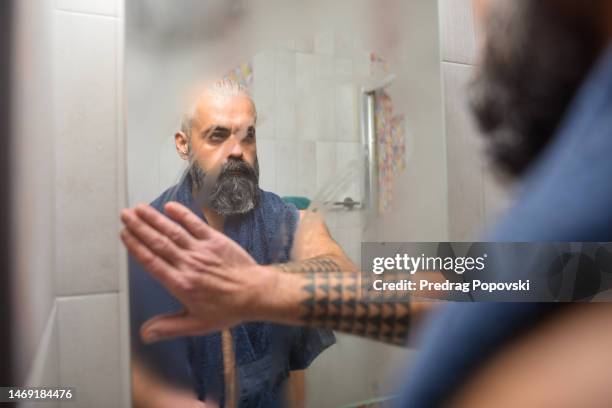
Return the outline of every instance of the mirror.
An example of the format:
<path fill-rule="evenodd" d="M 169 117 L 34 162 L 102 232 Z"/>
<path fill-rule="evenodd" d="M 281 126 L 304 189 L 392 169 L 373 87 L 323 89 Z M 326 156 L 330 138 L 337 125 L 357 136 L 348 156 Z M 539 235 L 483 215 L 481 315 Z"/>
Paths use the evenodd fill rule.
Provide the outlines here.
<path fill-rule="evenodd" d="M 142 202 L 190 199 L 197 209 L 210 204 L 206 197 L 193 196 L 190 181 L 197 178 L 196 165 L 232 154 L 197 143 L 190 134 L 178 145 L 176 134 L 190 128 L 202 107 L 197 102 L 214 81 L 229 85 L 225 92 L 249 95 L 254 105 L 246 104 L 240 140 L 254 139 L 247 149 L 257 158 L 259 187 L 287 203 L 322 214 L 331 235 L 355 264 L 359 265 L 361 241 L 441 241 L 447 239 L 446 149 L 444 135 L 437 2 L 429 0 L 299 2 L 227 0 L 170 2 L 161 0 L 136 0 L 126 3 L 126 54 L 128 194 L 130 207 Z M 134 402 L 166 394 L 178 406 L 196 396 L 210 403 L 243 406 L 280 400 L 286 406 L 385 406 L 392 398 L 394 378 L 410 361 L 410 350 L 336 333 L 335 344 L 330 332 L 316 330 L 267 333 L 268 326 L 255 324 L 208 336 L 178 339 L 146 346 L 138 342 L 139 325 L 154 314 L 178 311 L 181 307 L 150 278 L 132 271 L 138 266 L 131 264 L 130 301 L 132 312 Z M 290 221 L 276 220 L 273 237 L 263 238 L 266 228 L 250 230 L 254 243 L 239 235 L 243 224 L 238 221 L 223 231 L 253 254 L 276 239 L 287 244 L 295 227 Z M 284 249 L 261 255 L 260 262 L 287 261 Z M 293 344 L 295 332 L 309 340 Z"/>

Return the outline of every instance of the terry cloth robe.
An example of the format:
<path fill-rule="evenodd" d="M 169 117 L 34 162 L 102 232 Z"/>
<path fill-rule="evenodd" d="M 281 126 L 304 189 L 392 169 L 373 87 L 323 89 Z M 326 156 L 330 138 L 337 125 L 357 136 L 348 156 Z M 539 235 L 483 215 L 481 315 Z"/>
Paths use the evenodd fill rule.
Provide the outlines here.
<path fill-rule="evenodd" d="M 182 306 L 152 277 L 133 258 L 129 258 L 132 350 L 143 362 L 170 383 L 193 389 L 202 401 L 208 395 L 223 402 L 223 359 L 221 351 L 221 336 L 219 332 L 204 336 L 181 338 L 144 346 L 139 337 L 138 330 L 145 321 L 158 314 L 180 311 Z M 237 371 L 240 407 L 274 407 L 283 405 L 282 385 L 290 370 L 304 370 L 326 348 L 334 343 L 335 339 L 331 331 L 296 327 L 260 322 L 253 322 L 231 328 Z M 260 190 L 261 196 L 260 204 L 253 210 L 243 216 L 229 217 L 225 220 L 224 233 L 240 245 L 261 265 L 287 261 L 300 215 L 294 205 L 284 203 L 276 194 Z M 150 204 L 160 212 L 168 201 L 178 201 L 189 208 L 206 222 L 203 212 L 194 205 L 191 189 L 191 179 L 187 175 L 179 184 L 167 190 Z"/>

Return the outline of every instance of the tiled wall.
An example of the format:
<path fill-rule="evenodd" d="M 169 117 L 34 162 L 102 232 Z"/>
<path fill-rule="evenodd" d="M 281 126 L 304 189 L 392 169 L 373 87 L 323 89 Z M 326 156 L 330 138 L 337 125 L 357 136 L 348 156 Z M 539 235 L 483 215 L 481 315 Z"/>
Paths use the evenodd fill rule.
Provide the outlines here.
<path fill-rule="evenodd" d="M 325 188 L 337 181 L 339 174 L 348 169 L 351 162 L 361 162 L 361 140 L 359 124 L 359 102 L 358 86 L 355 79 L 367 76 L 369 69 L 369 52 L 358 48 L 357 41 L 332 30 L 323 31 L 312 37 L 280 42 L 277 46 L 258 53 L 253 59 L 254 80 L 253 93 L 258 112 L 258 152 L 260 163 L 262 188 L 284 196 L 302 196 L 313 199 Z M 361 240 L 361 217 L 358 211 L 333 210 L 328 212 L 326 219 L 334 238 L 342 245 L 353 260 L 359 262 L 359 247 Z M 339 201 L 348 196 L 357 201 L 361 200 L 360 175 L 357 169 L 351 182 L 331 195 L 324 196 L 325 200 Z"/>
<path fill-rule="evenodd" d="M 468 111 L 466 100 L 466 86 L 474 73 L 478 40 L 471 0 L 439 0 L 439 7 L 441 27 L 441 50 L 444 93 L 446 137 L 447 142 L 449 237 L 450 241 L 476 240 L 490 228 L 494 227 L 495 217 L 509 204 L 510 196 L 493 178 L 484 158 L 482 141 L 476 130 Z"/>
<path fill-rule="evenodd" d="M 398 112 L 406 114 L 408 155 L 406 170 L 397 177 L 395 188 L 395 198 L 390 212 L 382 216 L 364 212 L 336 212 L 328 215 L 327 221 L 332 235 L 354 260 L 359 258 L 361 240 L 379 241 L 444 240 L 447 235 L 447 193 L 440 70 L 437 3 L 428 1 L 402 2 L 401 25 L 410 28 L 405 41 L 392 57 L 391 71 L 398 75 L 392 89 L 397 97 L 394 101 Z M 337 343 L 316 360 L 306 372 L 307 407 L 341 406 L 357 401 L 393 393 L 398 372 L 402 373 L 409 361 L 412 351 L 366 340 L 336 332 Z M 346 152 L 353 148 L 355 155 L 360 156 L 359 131 L 359 106 L 355 106 L 358 101 L 349 88 L 337 86 L 335 94 L 337 114 L 331 118 L 315 116 L 311 125 L 320 129 L 314 136 L 310 131 L 298 130 L 299 144 L 304 143 L 300 131 L 307 138 L 316 137 L 314 151 L 316 170 L 312 170 L 310 185 L 321 187 L 335 167 L 336 173 L 347 156 Z M 296 73 L 311 81 L 309 75 L 324 75 L 330 51 L 336 65 L 336 73 L 360 75 L 356 64 L 369 62 L 353 61 L 352 67 L 337 54 L 338 47 L 324 47 L 317 53 L 316 42 L 329 41 L 329 36 L 322 35 L 315 42 L 314 52 L 295 50 L 305 74 Z M 283 173 L 284 166 L 280 165 L 274 173 L 279 188 L 278 179 L 286 177 Z M 316 88 L 311 85 L 311 90 L 302 96 L 306 99 L 313 93 L 320 98 Z M 270 137 L 279 142 L 279 135 L 270 133 Z M 303 186 L 299 178 L 292 188 Z M 302 103 L 306 113 L 309 109 L 307 101 Z M 258 73 L 256 64 L 254 68 L 256 82 Z M 257 81 L 254 93 L 257 99 Z M 352 109 L 353 120 L 348 115 Z M 340 42 L 337 37 L 333 44 Z"/>
<path fill-rule="evenodd" d="M 25 296 L 17 298 L 17 308 L 23 318 L 33 317 L 19 329 L 17 340 L 32 343 L 18 359 L 23 378 L 29 385 L 74 387 L 78 405 L 65 403 L 49 405 L 94 407 L 129 406 L 128 348 L 125 258 L 118 237 L 119 225 L 118 214 L 125 201 L 124 134 L 123 129 L 123 0 L 39 0 L 34 2 L 19 2 L 18 19 L 24 22 L 24 28 L 17 38 L 18 49 L 22 50 L 15 69 L 21 77 L 16 94 L 18 101 L 16 113 L 19 124 L 15 174 L 20 174 L 16 195 L 19 242 L 18 289 Z M 28 30 L 36 30 L 38 34 L 29 38 Z M 42 248 L 39 240 L 48 244 Z"/>

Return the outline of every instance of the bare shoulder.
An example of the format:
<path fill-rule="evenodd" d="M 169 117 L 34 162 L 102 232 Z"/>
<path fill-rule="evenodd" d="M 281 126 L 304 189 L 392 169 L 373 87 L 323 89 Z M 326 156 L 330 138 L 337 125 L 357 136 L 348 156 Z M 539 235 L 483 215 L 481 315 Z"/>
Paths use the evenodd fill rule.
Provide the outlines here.
<path fill-rule="evenodd" d="M 324 218 L 320 212 L 311 211 L 307 210 L 299 210 L 299 226 L 303 229 L 310 229 L 323 230 L 329 232 Z"/>

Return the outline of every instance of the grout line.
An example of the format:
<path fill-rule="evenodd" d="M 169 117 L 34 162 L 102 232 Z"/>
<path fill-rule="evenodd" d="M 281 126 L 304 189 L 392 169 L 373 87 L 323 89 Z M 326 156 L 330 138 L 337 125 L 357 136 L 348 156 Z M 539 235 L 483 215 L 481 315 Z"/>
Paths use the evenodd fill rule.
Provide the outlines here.
<path fill-rule="evenodd" d="M 121 293 L 118 291 L 113 291 L 109 292 L 87 293 L 70 294 L 66 295 L 58 295 L 55 297 L 56 301 L 59 300 L 64 300 L 77 298 L 92 297 L 103 296 L 114 295 L 118 295 Z"/>
<path fill-rule="evenodd" d="M 119 19 L 119 17 L 115 15 L 104 14 L 100 13 L 88 12 L 77 11 L 64 9 L 57 7 L 56 7 L 55 11 L 70 14 L 86 16 L 99 17 L 107 18 L 117 20 Z"/>
<path fill-rule="evenodd" d="M 59 350 L 50 350 L 49 347 L 53 340 L 52 337 L 54 329 L 54 324 L 56 324 L 55 330 L 56 335 L 60 332 L 58 331 L 59 323 L 59 319 L 57 319 L 57 303 L 54 298 L 51 309 L 49 313 L 42 333 L 34 354 L 34 358 L 29 363 L 30 365 L 27 372 L 25 385 L 30 386 L 42 386 L 46 384 L 41 384 L 42 377 L 44 370 L 45 357 L 52 353 L 59 354 Z"/>
<path fill-rule="evenodd" d="M 475 67 L 475 65 L 470 63 L 458 62 L 456 61 L 442 60 L 443 64 L 444 63 L 455 65 L 466 66 L 471 67 Z"/>

